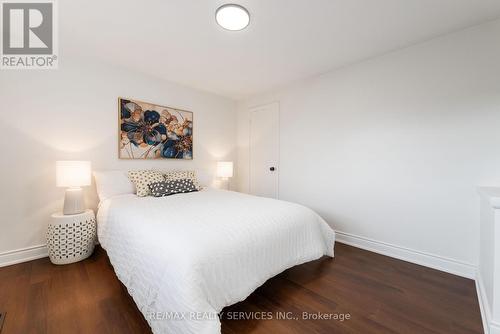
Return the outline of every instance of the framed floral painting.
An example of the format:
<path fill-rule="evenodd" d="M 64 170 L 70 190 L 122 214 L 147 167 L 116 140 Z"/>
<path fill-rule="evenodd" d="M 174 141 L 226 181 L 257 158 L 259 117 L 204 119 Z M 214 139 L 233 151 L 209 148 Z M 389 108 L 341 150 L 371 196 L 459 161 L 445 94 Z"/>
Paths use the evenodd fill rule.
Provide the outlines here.
<path fill-rule="evenodd" d="M 193 159 L 193 113 L 188 111 L 158 105 L 131 99 L 119 98 L 119 158 L 124 159 L 160 159 L 164 158 L 171 159 Z"/>

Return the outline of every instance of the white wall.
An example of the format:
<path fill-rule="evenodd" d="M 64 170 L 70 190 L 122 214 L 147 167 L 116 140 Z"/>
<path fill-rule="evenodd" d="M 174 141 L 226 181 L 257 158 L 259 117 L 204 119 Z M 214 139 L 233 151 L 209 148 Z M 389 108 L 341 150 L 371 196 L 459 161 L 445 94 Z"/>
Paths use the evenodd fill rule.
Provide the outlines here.
<path fill-rule="evenodd" d="M 234 159 L 236 134 L 235 126 L 236 120 L 235 103 L 230 100 L 165 82 L 104 64 L 61 57 L 59 69 L 51 71 L 0 71 L 0 134 L 3 139 L 0 164 L 0 183 L 2 188 L 0 199 L 0 253 L 45 243 L 46 225 L 50 214 L 61 209 L 64 189 L 55 188 L 55 161 L 67 159 L 91 160 L 95 169 L 126 169 L 159 167 L 167 169 L 184 168 L 205 170 L 212 173 L 215 169 L 215 161 L 219 159 Z M 133 98 L 188 110 L 194 111 L 194 161 L 161 160 L 157 161 L 131 161 L 118 159 L 117 138 L 118 115 L 117 100 L 120 96 Z M 86 191 L 89 206 L 96 205 L 95 190 L 90 186 Z"/>
<path fill-rule="evenodd" d="M 477 265 L 479 202 L 475 189 L 477 185 L 500 185 L 500 21 L 495 21 L 312 78 L 277 92 L 251 98 L 239 104 L 238 139 L 238 180 L 241 191 L 248 191 L 248 107 L 279 100 L 281 106 L 280 115 L 280 198 L 307 205 L 319 212 L 336 230 L 401 247 L 400 251 L 415 250 L 414 255 L 437 255 L 436 261 L 454 260 L 458 265 Z"/>

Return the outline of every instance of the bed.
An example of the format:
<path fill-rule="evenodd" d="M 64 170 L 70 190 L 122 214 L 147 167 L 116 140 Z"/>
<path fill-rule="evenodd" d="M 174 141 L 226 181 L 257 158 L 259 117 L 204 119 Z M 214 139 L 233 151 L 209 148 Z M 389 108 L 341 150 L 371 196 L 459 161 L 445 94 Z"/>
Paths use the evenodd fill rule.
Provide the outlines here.
<path fill-rule="evenodd" d="M 333 257 L 335 234 L 322 218 L 311 210 L 298 204 L 223 190 L 206 189 L 202 191 L 159 198 L 151 197 L 138 197 L 133 194 L 115 195 L 101 201 L 98 212 L 98 237 L 101 245 L 106 251 L 118 278 L 123 283 L 155 333 L 177 333 L 210 334 L 220 333 L 221 327 L 218 314 L 225 307 L 243 300 L 267 280 L 288 268 L 319 258 L 325 255 Z"/>

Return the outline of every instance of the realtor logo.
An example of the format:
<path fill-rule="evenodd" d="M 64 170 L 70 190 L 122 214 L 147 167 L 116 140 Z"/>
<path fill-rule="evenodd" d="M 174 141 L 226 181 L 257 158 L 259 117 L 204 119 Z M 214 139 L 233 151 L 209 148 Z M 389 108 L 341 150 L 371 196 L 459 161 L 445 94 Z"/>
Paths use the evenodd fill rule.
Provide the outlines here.
<path fill-rule="evenodd" d="M 24 2 L 13 0 L 1 2 L 2 34 L 1 48 L 2 46 L 0 68 L 5 69 L 48 69 L 57 68 L 57 42 L 55 8 L 55 2 L 51 0 L 42 1 Z"/>

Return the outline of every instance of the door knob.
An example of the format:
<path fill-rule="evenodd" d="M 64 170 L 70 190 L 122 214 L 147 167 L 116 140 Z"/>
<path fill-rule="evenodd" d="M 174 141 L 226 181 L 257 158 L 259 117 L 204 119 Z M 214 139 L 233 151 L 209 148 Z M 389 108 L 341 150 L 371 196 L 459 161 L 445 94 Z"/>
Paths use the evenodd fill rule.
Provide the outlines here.
<path fill-rule="evenodd" d="M 270 167 L 269 170 L 271 171 L 275 171 L 275 167 Z"/>

